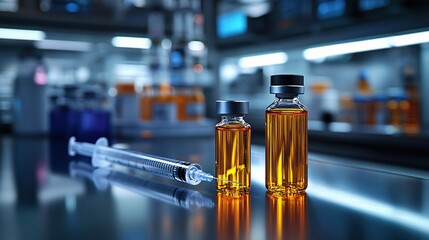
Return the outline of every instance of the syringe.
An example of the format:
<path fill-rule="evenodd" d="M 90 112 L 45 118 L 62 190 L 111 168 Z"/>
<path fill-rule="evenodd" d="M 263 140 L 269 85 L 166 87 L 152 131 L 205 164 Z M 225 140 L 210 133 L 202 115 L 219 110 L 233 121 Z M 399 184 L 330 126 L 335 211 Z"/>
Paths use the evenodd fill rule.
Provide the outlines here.
<path fill-rule="evenodd" d="M 68 151 L 69 155 L 73 156 L 77 154 L 85 156 L 92 157 L 92 165 L 95 167 L 108 167 L 115 164 L 140 170 L 193 185 L 197 185 L 202 181 L 210 182 L 216 179 L 222 181 L 231 182 L 237 184 L 241 184 L 232 181 L 216 178 L 209 173 L 203 172 L 202 168 L 199 164 L 152 155 L 144 153 L 135 152 L 108 147 L 108 140 L 105 138 L 99 138 L 94 144 L 83 142 L 76 142 L 75 136 L 69 139 Z"/>

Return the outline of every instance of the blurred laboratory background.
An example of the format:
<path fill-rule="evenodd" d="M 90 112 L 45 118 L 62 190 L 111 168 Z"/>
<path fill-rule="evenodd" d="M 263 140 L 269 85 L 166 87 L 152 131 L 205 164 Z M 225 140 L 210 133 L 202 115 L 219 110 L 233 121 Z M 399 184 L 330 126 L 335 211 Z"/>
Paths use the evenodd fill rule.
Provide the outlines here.
<path fill-rule="evenodd" d="M 93 141 L 100 136 L 145 139 L 161 137 L 213 136 L 213 126 L 218 118 L 215 113 L 214 104 L 216 99 L 238 99 L 251 100 L 251 111 L 247 119 L 251 123 L 254 134 L 263 141 L 264 121 L 264 110 L 272 100 L 269 90 L 269 76 L 280 72 L 305 75 L 306 92 L 301 100 L 309 107 L 310 150 L 339 154 L 354 154 L 357 147 L 367 147 L 374 150 L 365 158 L 380 158 L 377 153 L 380 149 L 391 155 L 402 153 L 419 155 L 429 127 L 429 108 L 428 104 L 429 72 L 425 67 L 429 60 L 429 22 L 425 16 L 429 9 L 429 4 L 422 0 L 308 0 L 302 1 L 224 0 L 220 1 L 176 0 L 153 1 L 148 0 L 110 1 L 20 0 L 0 0 L 0 122 L 2 135 L 8 133 L 19 135 L 47 135 L 58 138 L 74 136 L 83 141 Z M 337 149 L 338 144 L 348 146 Z"/>
<path fill-rule="evenodd" d="M 186 239 L 211 239 L 228 231 L 243 239 L 282 239 L 284 229 L 300 229 L 311 238 L 346 239 L 357 235 L 362 239 L 403 238 L 420 239 L 412 234 L 419 231 L 428 236 L 429 190 L 428 178 L 429 159 L 429 0 L 100 0 L 0 0 L 0 239 L 109 239 Z M 142 178 L 91 168 L 89 158 L 68 157 L 67 142 L 72 135 L 80 142 L 93 142 L 105 136 L 113 146 L 201 164 L 207 172 L 214 173 L 214 127 L 221 117 L 216 114 L 215 101 L 220 100 L 250 100 L 250 113 L 244 117 L 252 128 L 252 193 L 240 200 L 218 197 L 212 184 L 191 187 L 147 175 Z M 270 75 L 283 73 L 305 75 L 305 93 L 299 98 L 308 108 L 309 185 L 308 194 L 287 201 L 265 193 L 264 170 L 265 109 L 275 98 L 269 91 Z M 282 227 L 283 218 L 300 226 Z M 198 203 L 207 210 L 186 211 Z"/>

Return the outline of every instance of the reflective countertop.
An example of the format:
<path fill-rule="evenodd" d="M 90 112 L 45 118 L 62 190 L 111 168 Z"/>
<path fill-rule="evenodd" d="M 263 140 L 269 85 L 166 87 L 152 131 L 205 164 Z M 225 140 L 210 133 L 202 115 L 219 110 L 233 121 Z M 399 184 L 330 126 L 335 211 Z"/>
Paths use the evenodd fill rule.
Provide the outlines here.
<path fill-rule="evenodd" d="M 38 137 L 23 137 L 1 136 L 0 141 L 0 239 L 223 239 L 429 239 L 429 172 L 420 171 L 377 164 L 369 164 L 361 161 L 313 153 L 309 153 L 309 186 L 305 194 L 287 197 L 274 196 L 266 192 L 264 184 L 264 150 L 262 146 L 252 145 L 252 185 L 250 194 L 234 198 L 216 194 L 214 183 L 203 183 L 193 186 L 122 168 L 106 169 L 93 169 L 87 157 L 67 157 L 67 142 Z M 165 139 L 143 140 L 139 142 L 116 142 L 115 146 L 167 157 L 200 163 L 205 171 L 214 173 L 214 140 L 209 138 Z"/>

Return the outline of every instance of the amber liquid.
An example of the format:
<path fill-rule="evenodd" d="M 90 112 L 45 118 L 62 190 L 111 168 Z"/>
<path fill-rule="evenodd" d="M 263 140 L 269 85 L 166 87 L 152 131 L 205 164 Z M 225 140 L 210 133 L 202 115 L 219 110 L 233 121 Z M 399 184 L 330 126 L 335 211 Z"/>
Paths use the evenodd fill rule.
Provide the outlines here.
<path fill-rule="evenodd" d="M 305 193 L 286 195 L 279 195 L 275 193 L 266 193 L 266 211 L 267 215 L 266 222 L 266 239 L 275 240 L 286 239 L 303 240 L 308 238 L 307 229 L 308 231 L 307 220 L 307 197 Z"/>
<path fill-rule="evenodd" d="M 370 85 L 369 85 L 368 81 L 364 80 L 359 80 L 357 84 L 357 89 L 359 93 L 363 95 L 367 95 L 367 96 L 372 94 L 372 90 Z"/>
<path fill-rule="evenodd" d="M 217 229 L 216 233 L 217 235 L 217 239 L 250 239 L 251 220 L 250 217 L 250 197 L 249 193 L 244 193 L 237 197 L 234 197 L 220 193 L 217 193 L 217 217 L 216 225 Z"/>
<path fill-rule="evenodd" d="M 153 93 L 151 94 L 152 89 L 148 86 L 145 86 L 143 90 L 143 94 L 140 99 L 140 119 L 145 121 L 149 121 L 152 120 L 152 110 L 153 98 Z"/>
<path fill-rule="evenodd" d="M 232 195 L 250 191 L 250 173 L 251 169 L 250 148 L 250 138 L 251 132 L 250 127 L 242 124 L 225 124 L 216 127 L 216 135 L 215 139 L 216 143 L 216 147 L 215 151 L 216 157 L 215 165 L 217 178 L 233 181 L 235 183 L 217 180 L 216 187 L 218 191 Z"/>
<path fill-rule="evenodd" d="M 364 117 L 367 119 L 362 119 L 361 125 L 362 124 L 371 125 L 375 125 L 376 123 L 376 103 L 372 100 L 367 102 L 359 103 L 358 110 L 358 114 L 362 115 L 359 117 Z M 364 96 L 369 97 L 373 95 L 373 92 L 371 87 L 366 79 L 359 79 L 357 85 L 357 90 L 360 95 Z"/>
<path fill-rule="evenodd" d="M 403 107 L 404 112 L 405 110 L 406 119 L 404 128 L 404 132 L 408 133 L 413 134 L 419 133 L 420 129 L 420 103 L 418 90 L 415 86 L 410 86 L 405 88 L 409 96 L 408 103 L 409 103 L 407 107 Z"/>
<path fill-rule="evenodd" d="M 308 182 L 308 159 L 307 155 L 308 150 L 307 141 L 307 111 L 300 109 L 283 109 L 279 108 L 266 111 L 266 187 L 269 192 L 279 192 L 289 194 L 302 192 L 307 188 Z"/>
<path fill-rule="evenodd" d="M 178 93 L 177 93 L 175 98 L 177 106 L 177 117 L 179 121 L 183 121 L 187 120 L 186 111 L 187 97 L 185 93 L 184 89 L 178 89 Z"/>

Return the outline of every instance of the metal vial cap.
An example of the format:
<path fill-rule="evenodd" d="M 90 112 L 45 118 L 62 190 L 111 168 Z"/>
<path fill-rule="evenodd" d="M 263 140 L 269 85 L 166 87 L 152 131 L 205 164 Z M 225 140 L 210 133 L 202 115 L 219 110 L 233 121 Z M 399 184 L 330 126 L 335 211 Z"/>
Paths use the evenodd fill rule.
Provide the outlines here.
<path fill-rule="evenodd" d="M 270 93 L 277 94 L 281 94 L 294 95 L 303 94 L 304 92 L 304 76 L 300 75 L 284 74 L 280 74 L 278 75 L 272 75 L 270 81 L 271 79 Z"/>
<path fill-rule="evenodd" d="M 217 114 L 222 115 L 243 115 L 248 114 L 249 110 L 249 101 L 244 101 L 238 100 L 240 101 L 224 100 L 217 100 L 216 103 L 216 110 Z"/>

